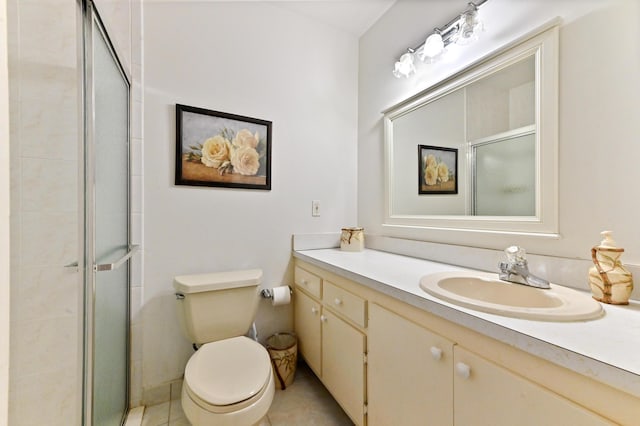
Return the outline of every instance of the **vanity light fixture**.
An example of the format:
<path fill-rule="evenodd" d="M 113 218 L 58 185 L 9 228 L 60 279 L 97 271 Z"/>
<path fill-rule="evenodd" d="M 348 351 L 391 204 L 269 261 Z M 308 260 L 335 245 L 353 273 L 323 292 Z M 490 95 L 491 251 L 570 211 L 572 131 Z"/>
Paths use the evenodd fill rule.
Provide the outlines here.
<path fill-rule="evenodd" d="M 489 0 L 476 0 L 469 3 L 465 10 L 440 28 L 435 28 L 433 33 L 429 34 L 424 43 L 416 48 L 411 48 L 407 49 L 407 53 L 403 54 L 395 64 L 393 72 L 394 76 L 398 78 L 403 77 L 407 78 L 415 72 L 414 59 L 416 55 L 424 62 L 431 63 L 437 61 L 445 52 L 446 47 L 453 43 L 464 45 L 468 44 L 478 39 L 478 33 L 484 29 L 482 21 L 478 18 L 478 8 Z"/>

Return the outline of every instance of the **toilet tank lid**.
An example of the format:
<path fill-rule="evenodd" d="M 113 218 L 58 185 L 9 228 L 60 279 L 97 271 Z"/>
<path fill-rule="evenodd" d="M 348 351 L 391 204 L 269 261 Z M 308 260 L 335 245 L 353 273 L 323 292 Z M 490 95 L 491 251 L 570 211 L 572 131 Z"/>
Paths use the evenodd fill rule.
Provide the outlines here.
<path fill-rule="evenodd" d="M 186 294 L 190 293 L 237 288 L 241 287 L 256 286 L 261 283 L 262 273 L 262 269 L 254 269 L 250 270 L 244 270 L 187 275 L 175 276 L 173 284 L 175 290 Z"/>

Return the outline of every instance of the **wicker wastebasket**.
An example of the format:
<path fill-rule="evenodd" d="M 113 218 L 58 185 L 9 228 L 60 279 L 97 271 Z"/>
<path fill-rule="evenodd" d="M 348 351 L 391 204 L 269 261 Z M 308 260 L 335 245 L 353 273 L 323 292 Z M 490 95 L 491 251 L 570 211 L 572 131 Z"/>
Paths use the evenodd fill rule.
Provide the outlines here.
<path fill-rule="evenodd" d="M 266 339 L 266 346 L 270 356 L 273 369 L 273 373 L 275 376 L 275 381 L 277 389 L 285 389 L 293 383 L 296 370 L 297 358 L 297 340 L 294 334 L 288 333 L 277 333 Z"/>

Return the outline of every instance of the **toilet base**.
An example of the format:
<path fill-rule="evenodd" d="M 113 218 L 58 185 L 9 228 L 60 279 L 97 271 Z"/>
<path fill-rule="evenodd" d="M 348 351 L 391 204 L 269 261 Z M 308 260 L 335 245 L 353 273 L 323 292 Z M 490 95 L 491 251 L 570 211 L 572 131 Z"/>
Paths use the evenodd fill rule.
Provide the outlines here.
<path fill-rule="evenodd" d="M 203 408 L 193 401 L 186 391 L 186 387 L 183 386 L 181 398 L 181 404 L 186 417 L 193 426 L 244 426 L 257 425 L 266 416 L 274 397 L 275 389 L 275 384 L 273 374 L 271 374 L 267 387 L 262 397 L 250 405 L 240 410 L 227 413 L 213 413 Z"/>

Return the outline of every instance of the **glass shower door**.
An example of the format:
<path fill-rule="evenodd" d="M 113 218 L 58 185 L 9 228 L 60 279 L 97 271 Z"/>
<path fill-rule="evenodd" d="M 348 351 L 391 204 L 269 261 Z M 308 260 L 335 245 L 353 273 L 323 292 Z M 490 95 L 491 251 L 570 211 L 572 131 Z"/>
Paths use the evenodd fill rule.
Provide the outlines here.
<path fill-rule="evenodd" d="M 129 343 L 129 260 L 134 251 L 129 242 L 129 219 L 130 215 L 129 190 L 130 171 L 129 150 L 129 82 L 90 3 L 88 1 L 85 45 L 88 50 L 86 57 L 87 79 L 86 91 L 87 107 L 85 156 L 87 182 L 86 195 L 87 256 L 89 267 L 87 271 L 85 370 L 85 423 L 97 426 L 115 426 L 121 424 L 128 409 Z"/>

